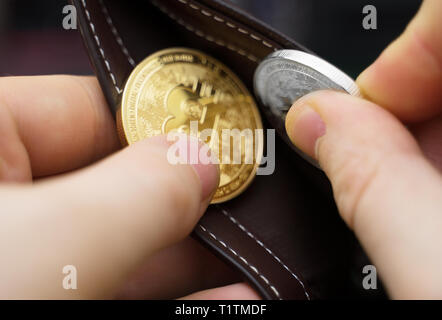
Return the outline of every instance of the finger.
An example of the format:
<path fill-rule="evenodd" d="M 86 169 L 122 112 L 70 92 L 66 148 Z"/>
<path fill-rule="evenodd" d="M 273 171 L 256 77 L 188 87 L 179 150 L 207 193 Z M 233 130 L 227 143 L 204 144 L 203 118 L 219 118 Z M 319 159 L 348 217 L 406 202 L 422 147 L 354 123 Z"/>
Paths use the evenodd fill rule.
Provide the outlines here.
<path fill-rule="evenodd" d="M 129 281 L 125 282 L 122 288 L 118 290 L 117 299 L 172 299 L 190 294 L 194 292 L 235 283 L 241 280 L 238 274 L 197 241 L 189 237 L 183 241 L 177 244 L 160 251 L 147 259 L 147 260 L 135 273 L 130 276 Z"/>
<path fill-rule="evenodd" d="M 442 296 L 442 277 L 440 273 L 442 266 L 442 257 L 440 253 L 442 218 L 442 179 L 439 173 L 423 156 L 414 138 L 398 120 L 382 108 L 367 101 L 336 92 L 318 92 L 305 97 L 292 107 L 287 118 L 287 131 L 293 142 L 306 153 L 317 159 L 332 183 L 335 199 L 343 219 L 353 229 L 377 267 L 392 297 L 397 298 L 434 298 Z"/>
<path fill-rule="evenodd" d="M 6 264 L 0 265 L 0 296 L 10 298 L 96 298 L 111 297 L 126 278 L 150 255 L 183 239 L 189 234 L 204 211 L 218 183 L 219 175 L 216 164 L 174 165 L 167 160 L 169 146 L 164 137 L 156 137 L 137 143 L 96 165 L 77 173 L 38 184 L 34 187 L 1 187 L 0 192 L 3 213 L 0 217 L 0 251 Z M 78 290 L 64 290 L 62 286 L 62 268 L 66 265 L 74 265 L 78 273 Z"/>
<path fill-rule="evenodd" d="M 425 122 L 414 125 L 411 129 L 412 132 L 416 138 L 421 148 L 425 155 L 433 164 L 437 168 L 442 172 L 442 150 L 441 146 L 442 136 L 442 113 L 440 116 L 436 117 Z"/>
<path fill-rule="evenodd" d="M 20 139 L 1 139 L 0 156 L 12 171 L 20 171 L 26 167 L 23 163 L 31 167 L 34 177 L 46 176 L 79 168 L 95 161 L 117 149 L 119 144 L 114 122 L 96 79 L 91 77 L 63 76 L 38 76 L 36 77 L 8 77 L 0 78 L 0 114 L 5 116 L 0 118 L 0 127 L 4 126 L 7 121 L 14 124 L 9 130 L 8 135 L 15 135 Z M 27 154 L 10 154 L 7 150 L 16 148 L 27 150 Z"/>
<path fill-rule="evenodd" d="M 360 75 L 357 81 L 366 97 L 390 111 L 403 121 L 408 122 L 416 122 L 428 119 L 433 116 L 442 112 L 442 39 L 440 35 L 442 24 L 440 17 L 442 13 L 442 0 L 425 0 L 419 12 L 403 34 L 383 52 L 376 62 Z"/>
<path fill-rule="evenodd" d="M 199 292 L 197 292 L 182 298 L 179 300 L 261 300 L 261 298 L 248 284 L 244 283 L 239 283 L 230 285 L 218 288 L 210 289 Z"/>
<path fill-rule="evenodd" d="M 8 181 L 23 182 L 30 181 L 32 177 L 31 168 L 27 151 L 22 142 L 17 130 L 16 125 L 10 113 L 6 108 L 1 108 L 0 104 L 0 181 Z"/>

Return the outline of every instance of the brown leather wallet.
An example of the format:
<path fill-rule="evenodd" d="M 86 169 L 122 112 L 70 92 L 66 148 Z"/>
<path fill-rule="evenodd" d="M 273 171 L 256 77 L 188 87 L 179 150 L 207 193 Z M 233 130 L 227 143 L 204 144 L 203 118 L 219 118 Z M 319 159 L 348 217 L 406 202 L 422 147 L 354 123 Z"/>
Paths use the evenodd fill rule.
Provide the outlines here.
<path fill-rule="evenodd" d="M 340 219 L 333 200 L 330 186 L 323 173 L 309 165 L 278 137 L 276 147 L 276 168 L 274 174 L 267 176 L 258 176 L 247 190 L 237 198 L 226 203 L 210 206 L 194 231 L 194 236 L 220 257 L 243 274 L 246 280 L 266 299 L 298 299 L 356 297 L 372 296 L 362 289 L 362 267 L 366 260 L 356 240 Z M 77 9 L 80 29 L 94 68 L 111 109 L 115 111 L 120 100 L 125 81 L 136 64 L 152 53 L 168 47 L 186 47 L 198 49 L 215 57 L 230 67 L 244 82 L 252 92 L 253 74 L 259 62 L 273 51 L 284 48 L 306 50 L 290 39 L 267 26 L 229 2 L 214 0 L 139 0 L 123 1 L 101 0 L 71 0 Z M 265 124 L 268 128 L 277 122 L 268 117 Z"/>

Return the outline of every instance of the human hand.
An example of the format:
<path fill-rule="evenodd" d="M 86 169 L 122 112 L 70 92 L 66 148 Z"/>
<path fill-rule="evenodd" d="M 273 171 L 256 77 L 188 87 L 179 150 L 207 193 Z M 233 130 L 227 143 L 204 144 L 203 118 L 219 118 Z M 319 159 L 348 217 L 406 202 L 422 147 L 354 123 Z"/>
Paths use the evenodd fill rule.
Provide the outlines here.
<path fill-rule="evenodd" d="M 87 77 L 45 76 L 0 78 L 0 250 L 3 262 L 0 267 L 0 298 L 56 298 L 110 298 L 117 294 L 124 298 L 174 298 L 200 290 L 232 283 L 236 277 L 212 255 L 187 236 L 205 210 L 218 183 L 219 176 L 216 165 L 170 165 L 166 158 L 168 144 L 163 136 L 134 144 L 98 163 L 93 163 L 119 149 L 119 143 L 115 126 L 96 79 Z M 257 297 L 245 284 L 236 284 L 194 294 L 194 298 L 223 297 L 239 297 L 247 289 L 249 299 Z M 65 290 L 62 285 L 65 276 L 62 272 L 65 265 L 73 265 L 77 268 L 78 290 Z M 136 270 L 143 281 L 130 280 L 128 288 L 126 282 Z"/>
<path fill-rule="evenodd" d="M 441 27 L 442 2 L 438 0 L 425 0 L 418 14 L 401 37 L 388 47 L 375 63 L 359 76 L 358 84 L 370 102 L 337 92 L 317 92 L 304 97 L 295 103 L 288 114 L 286 122 L 287 132 L 294 144 L 318 161 L 332 183 L 334 194 L 341 216 L 354 231 L 374 263 L 392 298 L 442 298 L 442 179 L 441 175 L 442 165 L 442 41 L 440 35 Z"/>

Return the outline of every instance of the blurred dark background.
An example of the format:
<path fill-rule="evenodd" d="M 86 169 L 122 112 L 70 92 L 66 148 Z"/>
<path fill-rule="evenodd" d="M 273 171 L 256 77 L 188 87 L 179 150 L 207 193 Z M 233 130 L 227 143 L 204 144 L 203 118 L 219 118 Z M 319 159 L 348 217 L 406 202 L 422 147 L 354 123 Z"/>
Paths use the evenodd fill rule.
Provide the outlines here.
<path fill-rule="evenodd" d="M 335 64 L 354 76 L 360 72 L 377 57 L 384 47 L 401 33 L 420 6 L 422 0 L 231 0 L 246 10 Z M 0 75 L 26 75 L 59 73 L 78 74 L 92 74 L 78 31 L 64 30 L 62 26 L 62 9 L 68 2 L 64 0 L 41 0 L 37 1 L 21 0 L 0 0 Z M 363 7 L 370 4 L 376 6 L 378 13 L 378 29 L 368 31 L 362 28 Z"/>

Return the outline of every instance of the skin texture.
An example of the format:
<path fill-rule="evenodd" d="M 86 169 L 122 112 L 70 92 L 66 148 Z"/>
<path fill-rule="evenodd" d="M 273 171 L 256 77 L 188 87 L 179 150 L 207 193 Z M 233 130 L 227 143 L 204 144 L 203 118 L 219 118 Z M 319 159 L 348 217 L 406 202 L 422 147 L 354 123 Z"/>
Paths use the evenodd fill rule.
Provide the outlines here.
<path fill-rule="evenodd" d="M 354 231 L 374 263 L 392 299 L 425 298 L 442 299 L 442 258 L 440 254 L 442 239 L 442 165 L 442 39 L 438 33 L 441 29 L 442 1 L 428 0 L 423 3 L 421 10 L 402 36 L 386 49 L 375 63 L 360 75 L 357 81 L 369 101 L 334 92 L 316 92 L 302 98 L 291 108 L 286 121 L 287 131 L 293 143 L 318 161 L 333 185 L 334 196 L 343 219 Z"/>
<path fill-rule="evenodd" d="M 0 250 L 4 259 L 10 263 L 1 266 L 0 293 L 1 298 L 90 298 L 131 297 L 172 298 L 191 293 L 197 290 L 228 284 L 237 278 L 225 266 L 187 237 L 205 210 L 218 183 L 218 168 L 214 165 L 170 165 L 166 157 L 170 143 L 163 137 L 147 139 L 117 152 L 119 145 L 113 120 L 105 103 L 97 82 L 94 78 L 61 76 L 43 77 L 0 78 L 0 127 L 2 131 L 0 143 L 0 196 L 2 204 L 0 219 Z M 73 264 L 77 269 L 80 283 L 77 290 L 63 290 L 62 285 L 62 267 Z M 146 272 L 139 277 L 147 283 L 157 282 L 142 293 L 126 289 L 140 268 Z M 183 284 L 170 284 L 170 273 L 182 276 Z M 214 273 L 221 271 L 226 277 L 216 277 L 208 271 L 201 272 L 204 266 Z M 96 161 L 112 153 L 107 159 Z"/>
<path fill-rule="evenodd" d="M 120 150 L 115 126 L 96 79 L 87 77 L 45 76 L 0 78 L 0 247 L 3 263 L 0 267 L 0 298 L 23 298 L 56 299 L 113 298 L 258 299 L 257 294 L 222 263 L 188 236 L 203 213 L 218 182 L 217 167 L 171 166 L 166 159 L 168 144 L 163 137 L 149 139 Z M 292 106 L 287 119 L 287 132 L 295 144 L 318 161 L 332 182 L 336 201 L 342 217 L 354 231 L 374 262 L 392 298 L 442 298 L 442 258 L 440 254 L 442 219 L 442 150 L 441 81 L 442 43 L 440 37 L 442 5 L 440 0 L 426 0 L 419 13 L 402 36 L 389 47 L 357 80 L 367 99 L 358 99 L 336 92 L 318 92 L 305 97 Z M 62 267 L 75 264 L 78 271 L 78 290 L 62 290 Z"/>

